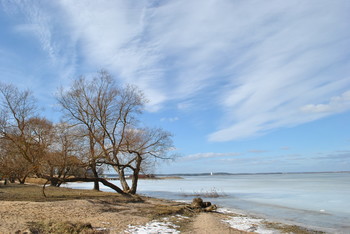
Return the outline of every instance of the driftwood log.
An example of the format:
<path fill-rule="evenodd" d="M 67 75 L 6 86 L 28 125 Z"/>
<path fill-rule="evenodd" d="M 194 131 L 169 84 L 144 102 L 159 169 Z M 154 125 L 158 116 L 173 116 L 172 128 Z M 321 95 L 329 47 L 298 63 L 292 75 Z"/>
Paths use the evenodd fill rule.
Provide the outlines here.
<path fill-rule="evenodd" d="M 216 205 L 212 205 L 211 202 L 205 202 L 200 198 L 194 198 L 190 206 L 192 209 L 196 209 L 209 212 L 212 211 L 216 210 L 217 208 L 217 206 Z"/>

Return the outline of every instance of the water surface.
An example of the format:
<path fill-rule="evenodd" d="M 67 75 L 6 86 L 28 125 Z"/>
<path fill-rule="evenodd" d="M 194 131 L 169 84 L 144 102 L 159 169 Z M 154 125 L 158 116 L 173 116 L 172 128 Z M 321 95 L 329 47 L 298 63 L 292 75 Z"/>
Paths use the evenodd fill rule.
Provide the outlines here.
<path fill-rule="evenodd" d="M 204 198 L 222 207 L 236 210 L 240 210 L 245 213 L 257 215 L 276 220 L 287 222 L 296 223 L 304 226 L 323 229 L 335 233 L 350 233 L 350 173 L 320 173 L 318 174 L 275 174 L 208 176 L 187 176 L 177 180 L 139 180 L 139 186 L 138 193 L 149 196 L 174 200 L 181 200 L 190 201 L 194 197 L 189 194 L 204 193 L 214 191 L 224 196 L 216 198 Z M 72 183 L 67 186 L 77 188 L 92 188 L 92 183 Z M 110 188 L 102 187 L 103 191 L 110 191 Z M 116 185 L 120 182 L 115 181 Z"/>

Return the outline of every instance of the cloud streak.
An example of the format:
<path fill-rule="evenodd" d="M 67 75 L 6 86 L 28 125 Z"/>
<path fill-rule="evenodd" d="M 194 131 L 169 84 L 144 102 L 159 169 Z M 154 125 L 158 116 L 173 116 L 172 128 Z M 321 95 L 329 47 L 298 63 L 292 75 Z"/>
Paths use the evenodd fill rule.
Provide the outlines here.
<path fill-rule="evenodd" d="M 223 111 L 226 117 L 223 126 L 217 131 L 209 135 L 209 141 L 230 141 L 255 136 L 259 136 L 277 128 L 293 126 L 315 120 L 325 116 L 314 112 L 305 112 L 305 109 L 314 109 L 318 106 L 305 106 L 309 103 L 324 102 L 332 96 L 338 96 L 350 85 L 349 72 L 347 71 L 350 67 L 347 42 L 350 36 L 344 23 L 347 17 L 344 10 L 349 8 L 349 4 L 345 2 L 339 2 L 335 5 L 329 4 L 324 0 L 315 5 L 310 2 L 299 2 L 300 6 L 291 1 L 285 4 L 289 9 L 281 8 L 280 4 L 263 6 L 256 8 L 260 9 L 251 23 L 247 25 L 247 31 L 256 31 L 251 38 L 252 42 L 237 62 L 244 65 L 239 67 L 238 74 L 230 83 L 222 96 L 221 102 Z M 350 106 L 341 101 L 334 101 L 330 104 L 341 104 L 342 111 L 350 110 Z M 334 114 L 339 112 L 338 108 L 331 108 L 327 106 L 328 114 Z"/>
<path fill-rule="evenodd" d="M 198 160 L 203 159 L 215 158 L 222 157 L 234 157 L 239 156 L 242 154 L 240 153 L 231 152 L 227 153 L 217 153 L 209 152 L 207 153 L 203 153 L 191 154 L 181 158 L 181 160 L 186 161 Z"/>
<path fill-rule="evenodd" d="M 310 113 L 330 114 L 335 113 L 342 112 L 347 110 L 350 109 L 350 90 L 345 92 L 342 95 L 338 96 L 332 97 L 328 103 L 320 104 L 309 104 L 302 107 L 301 109 L 303 112 Z"/>
<path fill-rule="evenodd" d="M 51 4 L 34 4 L 31 8 L 29 0 L 19 9 L 27 15 L 27 22 L 15 28 L 20 32 L 31 32 L 36 35 L 42 46 L 51 59 L 61 66 L 63 75 L 71 74 L 78 68 L 89 71 L 105 68 L 115 74 L 120 82 L 137 84 L 144 91 L 150 101 L 147 108 L 150 111 L 158 111 L 169 103 L 177 103 L 178 111 L 188 111 L 189 107 L 205 102 L 207 108 L 220 113 L 222 117 L 219 126 L 208 135 L 208 141 L 231 141 L 263 135 L 275 129 L 293 126 L 316 120 L 325 116 L 349 110 L 350 64 L 349 54 L 350 50 L 349 44 L 350 34 L 348 28 L 350 4 L 347 0 L 332 2 L 325 0 L 297 1 L 283 1 L 273 0 L 268 2 L 256 1 L 192 1 L 178 0 L 161 2 L 144 0 L 133 2 L 119 0 L 115 1 L 101 1 L 87 0 L 83 2 L 62 0 Z"/>
<path fill-rule="evenodd" d="M 179 120 L 179 117 L 175 116 L 175 117 L 161 118 L 160 121 L 163 122 L 171 122 L 169 123 L 175 122 Z"/>

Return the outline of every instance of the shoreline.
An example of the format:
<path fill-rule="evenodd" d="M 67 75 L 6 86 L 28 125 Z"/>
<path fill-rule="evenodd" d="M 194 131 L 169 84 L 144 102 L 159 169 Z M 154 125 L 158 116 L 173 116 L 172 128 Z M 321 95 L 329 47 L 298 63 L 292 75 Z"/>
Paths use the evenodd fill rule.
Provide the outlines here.
<path fill-rule="evenodd" d="M 234 228 L 247 231 L 254 230 L 250 227 L 257 227 L 258 233 L 265 233 L 267 234 L 272 233 L 276 233 L 276 231 L 280 231 L 283 233 L 339 233 L 334 230 L 320 227 L 313 226 L 286 220 L 264 215 L 248 212 L 248 211 L 229 208 L 223 207 L 218 208 L 218 212 L 229 216 L 230 217 L 234 217 L 233 221 L 225 220 Z"/>
<path fill-rule="evenodd" d="M 142 177 L 138 179 L 141 180 L 180 180 L 185 178 L 178 176 L 169 176 L 161 177 L 155 176 L 157 177 Z M 119 181 L 119 178 L 115 177 L 102 177 L 105 179 L 113 181 Z M 130 180 L 132 179 L 128 177 L 128 178 L 125 179 Z"/>
<path fill-rule="evenodd" d="M 272 212 L 273 213 L 260 213 L 238 208 L 231 208 L 222 204 L 218 204 L 215 202 L 215 198 L 206 197 L 205 193 L 203 196 L 198 195 L 206 200 L 216 204 L 223 208 L 227 207 L 226 208 L 230 210 L 234 210 L 235 213 L 246 216 L 264 220 L 269 226 L 274 226 L 276 223 L 278 227 L 279 226 L 283 225 L 301 229 L 306 229 L 311 231 L 306 233 L 348 233 L 349 227 L 344 226 L 340 225 L 335 225 L 331 227 L 324 227 L 316 225 L 312 225 L 311 223 L 303 223 L 295 221 L 288 220 L 281 216 L 276 216 L 276 213 Z M 180 198 L 173 198 L 165 196 L 154 194 L 156 193 L 146 193 L 142 194 L 142 191 L 138 192 L 144 196 L 155 197 L 159 199 L 167 199 L 170 201 L 185 202 L 189 203 L 194 196 L 195 192 L 189 196 L 186 195 L 184 199 Z M 227 196 L 224 192 L 222 196 Z M 301 212 L 300 215 L 304 215 Z M 326 213 L 323 214 L 326 215 Z M 275 216 L 272 215 L 275 214 Z"/>
<path fill-rule="evenodd" d="M 215 212 L 187 212 L 188 203 L 145 196 L 135 196 L 131 198 L 126 198 L 115 193 L 76 189 L 48 187 L 46 192 L 49 198 L 42 198 L 41 187 L 36 185 L 14 185 L 8 187 L 0 186 L 0 216 L 2 223 L 0 227 L 0 233 L 15 232 L 19 230 L 23 232 L 31 228 L 47 228 L 51 225 L 71 222 L 70 226 L 80 222 L 88 223 L 94 230 L 107 231 L 101 233 L 118 233 L 122 232 L 131 233 L 146 231 L 154 231 L 165 232 L 170 230 L 174 233 L 203 233 L 202 226 L 209 230 L 219 230 L 211 233 L 247 233 L 251 232 L 266 233 L 280 233 L 284 230 L 294 233 L 321 233 L 314 229 L 288 224 L 284 222 L 273 222 L 269 219 L 265 219 L 240 212 L 228 212 L 230 209 L 220 208 Z M 6 194 L 11 189 L 20 193 L 16 195 Z M 36 191 L 33 198 L 26 195 L 32 190 Z M 210 202 L 210 197 L 204 199 Z M 27 226 L 36 224 L 34 227 Z M 23 193 L 26 189 L 30 191 Z"/>
<path fill-rule="evenodd" d="M 35 185 L 28 185 L 10 184 L 5 186 L 0 186 L 0 233 L 70 233 L 74 232 L 79 233 L 85 229 L 90 233 L 137 233 L 136 231 L 148 230 L 152 232 L 157 230 L 162 233 L 170 229 L 175 233 L 204 233 L 199 230 L 195 231 L 195 224 L 200 213 L 190 210 L 187 204 L 168 200 L 135 195 L 136 196 L 125 196 L 115 193 L 76 189 L 49 187 L 46 188 L 46 197 L 43 196 L 41 186 Z M 216 226 L 212 226 L 213 229 L 224 230 L 222 233 L 245 233 L 230 228 L 225 224 L 216 222 Z M 210 216 L 210 219 L 216 219 Z"/>

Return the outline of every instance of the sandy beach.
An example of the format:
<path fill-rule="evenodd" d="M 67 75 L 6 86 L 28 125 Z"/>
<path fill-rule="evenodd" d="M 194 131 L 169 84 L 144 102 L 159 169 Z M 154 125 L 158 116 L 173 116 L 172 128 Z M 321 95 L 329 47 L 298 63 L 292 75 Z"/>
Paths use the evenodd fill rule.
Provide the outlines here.
<path fill-rule="evenodd" d="M 48 187 L 45 192 L 47 196 L 45 199 L 41 191 L 41 187 L 33 185 L 13 185 L 0 187 L 0 233 L 47 233 L 51 232 L 56 233 L 70 233 L 73 228 L 78 229 L 82 233 L 155 233 L 159 232 L 186 233 L 248 233 L 231 228 L 228 224 L 221 221 L 220 214 L 195 212 L 188 209 L 187 204 L 152 198 L 135 196 L 131 197 L 124 197 L 115 193 L 111 193 Z"/>
<path fill-rule="evenodd" d="M 123 196 L 115 193 L 52 187 L 46 187 L 45 192 L 46 198 L 42 191 L 42 187 L 37 185 L 24 185 L 12 184 L 7 186 L 0 186 L 0 233 L 128 233 L 211 233 L 230 233 L 234 234 L 251 233 L 262 233 L 266 234 L 273 233 L 321 233 L 295 226 L 277 223 L 269 223 L 264 220 L 238 214 L 226 212 L 223 208 L 213 212 L 206 212 L 191 208 L 188 203 L 177 202 L 141 196 Z"/>
<path fill-rule="evenodd" d="M 63 223 L 68 222 L 73 224 L 82 222 L 91 224 L 94 230 L 103 233 L 133 233 L 132 227 L 141 227 L 152 221 L 151 218 L 140 214 L 140 210 L 147 209 L 152 209 L 156 206 L 160 206 L 169 205 L 169 202 L 149 198 L 143 203 L 134 203 L 120 204 L 110 203 L 104 200 L 77 200 L 46 202 L 6 201 L 0 201 L 0 218 L 2 221 L 0 227 L 0 233 L 14 233 L 20 231 L 19 233 L 29 232 L 34 227 L 30 224 L 39 223 Z M 248 233 L 230 228 L 228 224 L 221 222 L 220 217 L 214 213 L 200 213 L 190 218 L 187 218 L 187 226 L 183 233 Z M 172 216 L 172 223 L 177 223 L 184 219 L 185 216 Z M 161 228 L 165 231 L 169 229 L 168 224 Z"/>

